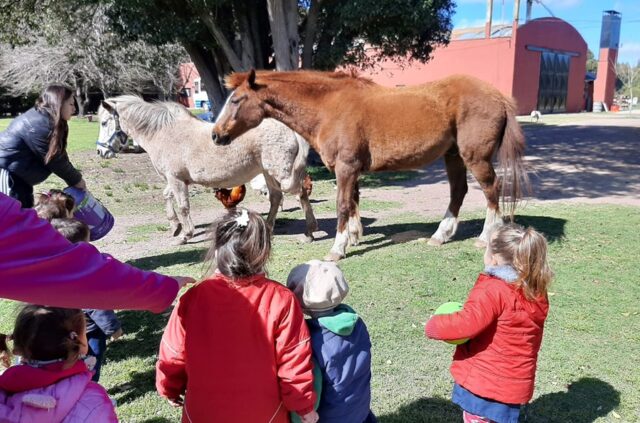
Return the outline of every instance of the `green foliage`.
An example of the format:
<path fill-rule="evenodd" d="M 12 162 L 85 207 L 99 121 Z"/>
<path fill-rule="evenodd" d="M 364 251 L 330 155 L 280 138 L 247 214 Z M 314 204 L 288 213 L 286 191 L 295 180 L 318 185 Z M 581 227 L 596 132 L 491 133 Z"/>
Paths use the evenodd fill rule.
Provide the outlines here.
<path fill-rule="evenodd" d="M 586 71 L 588 72 L 597 73 L 598 63 L 598 59 L 594 57 L 594 54 L 589 48 L 587 52 L 587 56 Z"/>
<path fill-rule="evenodd" d="M 427 61 L 435 46 L 448 44 L 451 28 L 451 19 L 455 3 L 449 0 L 376 0 L 374 1 L 348 1 L 324 2 L 319 21 L 318 47 L 313 62 L 315 68 L 330 70 L 341 64 L 354 64 L 364 67 L 373 65 L 377 61 L 388 57 L 404 62 L 407 56 L 423 62 Z"/>

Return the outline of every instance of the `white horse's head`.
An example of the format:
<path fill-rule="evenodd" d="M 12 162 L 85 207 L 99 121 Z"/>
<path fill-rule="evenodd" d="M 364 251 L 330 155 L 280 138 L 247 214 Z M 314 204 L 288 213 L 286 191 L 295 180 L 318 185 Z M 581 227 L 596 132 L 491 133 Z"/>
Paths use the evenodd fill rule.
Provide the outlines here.
<path fill-rule="evenodd" d="M 118 112 L 116 102 L 102 101 L 98 112 L 98 116 L 100 124 L 100 129 L 98 141 L 96 142 L 97 154 L 104 158 L 112 158 L 126 147 L 128 138 L 127 134 L 122 129 L 120 123 L 120 117 Z"/>

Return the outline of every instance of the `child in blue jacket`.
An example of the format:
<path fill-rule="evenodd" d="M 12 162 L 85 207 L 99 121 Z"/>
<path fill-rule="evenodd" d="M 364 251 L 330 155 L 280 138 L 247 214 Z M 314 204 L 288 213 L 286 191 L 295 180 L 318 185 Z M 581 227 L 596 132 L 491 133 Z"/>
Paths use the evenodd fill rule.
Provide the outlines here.
<path fill-rule="evenodd" d="M 306 320 L 310 332 L 314 364 L 319 368 L 322 378 L 318 407 L 319 423 L 373 423 L 377 421 L 370 408 L 371 396 L 371 344 L 368 332 L 365 324 L 352 308 L 342 303 L 349 289 L 343 274 L 335 263 L 313 260 L 293 268 L 287 279 L 287 286 L 294 292 L 304 311 L 310 318 Z"/>
<path fill-rule="evenodd" d="M 83 309 L 86 320 L 86 332 L 89 349 L 89 355 L 96 356 L 96 363 L 94 369 L 94 374 L 92 379 L 95 383 L 99 381 L 101 366 L 103 361 L 106 348 L 107 339 L 115 340 L 122 336 L 123 332 L 120 321 L 113 310 Z M 71 218 L 58 218 L 51 221 L 52 226 L 56 229 L 68 240 L 73 243 L 82 242 L 89 242 L 89 227 L 81 221 Z"/>

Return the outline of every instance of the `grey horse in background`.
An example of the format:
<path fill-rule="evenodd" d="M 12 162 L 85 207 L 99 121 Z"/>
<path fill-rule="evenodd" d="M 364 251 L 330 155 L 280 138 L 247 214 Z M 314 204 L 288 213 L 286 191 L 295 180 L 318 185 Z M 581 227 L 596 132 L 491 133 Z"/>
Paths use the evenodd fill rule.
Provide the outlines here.
<path fill-rule="evenodd" d="M 154 168 L 167 184 L 163 194 L 173 236 L 181 235 L 173 244 L 183 244 L 194 235 L 194 225 L 190 216 L 188 185 L 195 184 L 215 188 L 227 188 L 244 184 L 260 174 L 264 176 L 269 190 L 270 210 L 266 221 L 272 228 L 284 192 L 298 196 L 306 221 L 305 240 L 311 241 L 317 225 L 307 192 L 303 187 L 303 181 L 306 175 L 305 169 L 309 146 L 301 136 L 280 122 L 269 119 L 228 146 L 218 146 L 211 142 L 212 123 L 197 119 L 183 106 L 174 102 L 146 102 L 138 96 L 124 95 L 104 100 L 98 112 L 100 124 L 99 143 L 107 145 L 115 154 L 122 149 L 128 136 L 134 138 L 148 154 Z M 177 203 L 180 220 L 173 205 L 173 198 Z"/>

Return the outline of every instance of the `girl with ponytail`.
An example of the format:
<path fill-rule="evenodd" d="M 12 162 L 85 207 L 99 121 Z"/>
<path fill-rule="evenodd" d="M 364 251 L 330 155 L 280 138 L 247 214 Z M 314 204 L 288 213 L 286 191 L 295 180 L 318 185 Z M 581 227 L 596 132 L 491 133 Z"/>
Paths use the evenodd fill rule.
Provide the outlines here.
<path fill-rule="evenodd" d="M 531 228 L 526 228 L 513 224 L 496 227 L 492 233 L 484 255 L 485 270 L 478 278 L 462 310 L 453 314 L 433 316 L 426 325 L 425 332 L 428 338 L 443 340 L 455 340 L 469 338 L 468 342 L 458 345 L 454 354 L 451 372 L 454 379 L 453 401 L 463 409 L 463 422 L 474 423 L 478 422 L 518 423 L 520 408 L 532 398 L 538 354 L 542 342 L 543 330 L 549 307 L 547 289 L 553 275 L 547 260 L 547 242 L 543 235 Z"/>
<path fill-rule="evenodd" d="M 0 363 L 6 367 L 11 363 L 10 353 L 20 356 L 20 363 L 7 368 L 0 376 L 0 421 L 23 422 L 64 422 L 89 421 L 98 423 L 117 422 L 113 405 L 104 388 L 91 380 L 92 374 L 83 358 L 87 353 L 88 347 L 85 329 L 85 317 L 80 309 L 67 309 L 28 304 L 23 307 L 17 316 L 12 336 L 0 335 Z M 13 349 L 9 349 L 6 341 L 12 341 Z"/>

